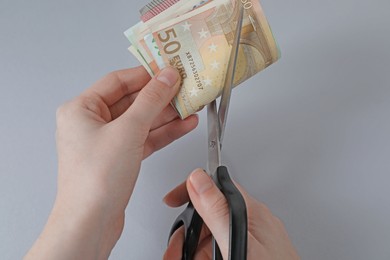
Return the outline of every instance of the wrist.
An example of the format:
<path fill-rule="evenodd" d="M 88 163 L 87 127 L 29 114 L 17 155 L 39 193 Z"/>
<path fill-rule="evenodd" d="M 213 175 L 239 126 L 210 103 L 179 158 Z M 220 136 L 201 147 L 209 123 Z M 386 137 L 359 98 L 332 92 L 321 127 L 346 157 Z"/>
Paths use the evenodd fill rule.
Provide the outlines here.
<path fill-rule="evenodd" d="M 107 218 L 105 214 L 102 214 L 101 209 L 95 209 L 91 208 L 76 210 L 67 207 L 65 203 L 57 201 L 49 218 L 44 230 L 35 244 L 25 259 L 107 259 L 120 236 L 123 228 L 124 212 Z"/>

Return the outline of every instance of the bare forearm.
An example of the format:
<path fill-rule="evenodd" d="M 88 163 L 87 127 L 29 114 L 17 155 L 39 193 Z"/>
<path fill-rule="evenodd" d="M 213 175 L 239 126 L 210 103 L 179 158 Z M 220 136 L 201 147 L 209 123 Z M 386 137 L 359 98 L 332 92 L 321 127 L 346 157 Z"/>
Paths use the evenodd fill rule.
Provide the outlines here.
<path fill-rule="evenodd" d="M 118 219 L 116 221 L 97 217 L 99 215 L 86 211 L 81 214 L 73 214 L 65 210 L 61 209 L 55 207 L 52 212 L 46 225 L 42 233 L 26 256 L 25 260 L 36 259 L 107 259 L 112 249 L 115 245 L 122 231 L 114 227 L 119 225 L 115 223 Z"/>

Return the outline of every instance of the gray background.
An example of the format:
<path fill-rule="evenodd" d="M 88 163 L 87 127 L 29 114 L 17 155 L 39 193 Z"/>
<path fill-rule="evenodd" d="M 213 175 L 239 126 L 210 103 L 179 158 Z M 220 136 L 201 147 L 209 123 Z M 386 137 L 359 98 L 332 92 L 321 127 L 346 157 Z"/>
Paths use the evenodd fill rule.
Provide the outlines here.
<path fill-rule="evenodd" d="M 284 55 L 279 62 L 234 91 L 225 142 L 223 158 L 237 180 L 257 198 L 265 202 L 285 223 L 291 237 L 303 259 L 390 259 L 390 157 L 390 15 L 390 2 L 386 0 L 345 0 L 335 1 L 313 0 L 263 0 L 262 4 Z M 0 259 L 20 259 L 40 233 L 52 206 L 56 189 L 55 111 L 59 105 L 77 95 L 99 78 L 112 70 L 139 65 L 136 59 L 127 52 L 128 42 L 121 33 L 139 20 L 137 10 L 147 2 L 130 0 L 106 1 L 0 0 L 0 227 Z M 127 223 L 122 237 L 112 254 L 112 259 L 160 259 L 164 251 L 169 228 L 179 211 L 168 209 L 161 201 L 164 194 L 181 181 L 195 168 L 206 166 L 206 136 L 205 113 L 201 112 L 201 125 L 196 131 L 144 162 L 141 175 L 127 212 Z"/>

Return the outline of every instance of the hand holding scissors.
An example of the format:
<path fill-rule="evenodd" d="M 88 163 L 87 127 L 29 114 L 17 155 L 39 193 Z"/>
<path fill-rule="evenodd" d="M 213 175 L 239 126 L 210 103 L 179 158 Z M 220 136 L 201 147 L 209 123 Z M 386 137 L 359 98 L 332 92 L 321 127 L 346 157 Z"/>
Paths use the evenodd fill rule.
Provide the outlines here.
<path fill-rule="evenodd" d="M 164 201 L 171 207 L 179 207 L 191 200 L 192 204 L 204 221 L 204 225 L 201 231 L 199 243 L 194 256 L 195 260 L 212 260 L 212 237 L 214 237 L 220 247 L 223 259 L 228 259 L 229 235 L 229 208 L 226 199 L 214 182 L 203 170 L 199 169 L 193 172 L 186 181 L 174 189 L 165 197 Z M 236 184 L 244 198 L 247 206 L 248 220 L 248 248 L 247 259 L 254 260 L 297 260 L 299 257 L 289 238 L 286 230 L 280 219 L 273 215 L 267 206 L 251 197 L 243 188 L 236 183 Z M 182 251 L 184 239 L 184 229 L 180 228 L 171 238 L 170 243 L 164 255 L 164 260 L 177 260 L 182 259 Z"/>

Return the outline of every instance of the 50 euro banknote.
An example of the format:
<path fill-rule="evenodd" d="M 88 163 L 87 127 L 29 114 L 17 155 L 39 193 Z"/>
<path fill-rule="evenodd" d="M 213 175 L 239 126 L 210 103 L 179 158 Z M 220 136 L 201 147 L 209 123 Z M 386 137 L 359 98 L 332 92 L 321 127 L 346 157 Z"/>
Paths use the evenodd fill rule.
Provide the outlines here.
<path fill-rule="evenodd" d="M 173 100 L 172 104 L 182 119 L 195 113 L 220 96 L 224 84 L 237 21 L 239 14 L 239 4 L 244 6 L 244 15 L 237 62 L 235 72 L 234 86 L 238 85 L 275 62 L 280 58 L 280 52 L 258 0 L 221 0 L 207 1 L 181 0 L 170 6 L 145 22 L 141 22 L 124 33 L 133 45 L 129 49 L 145 67 L 152 76 L 168 65 L 178 69 L 182 79 L 182 84 L 179 92 Z"/>

